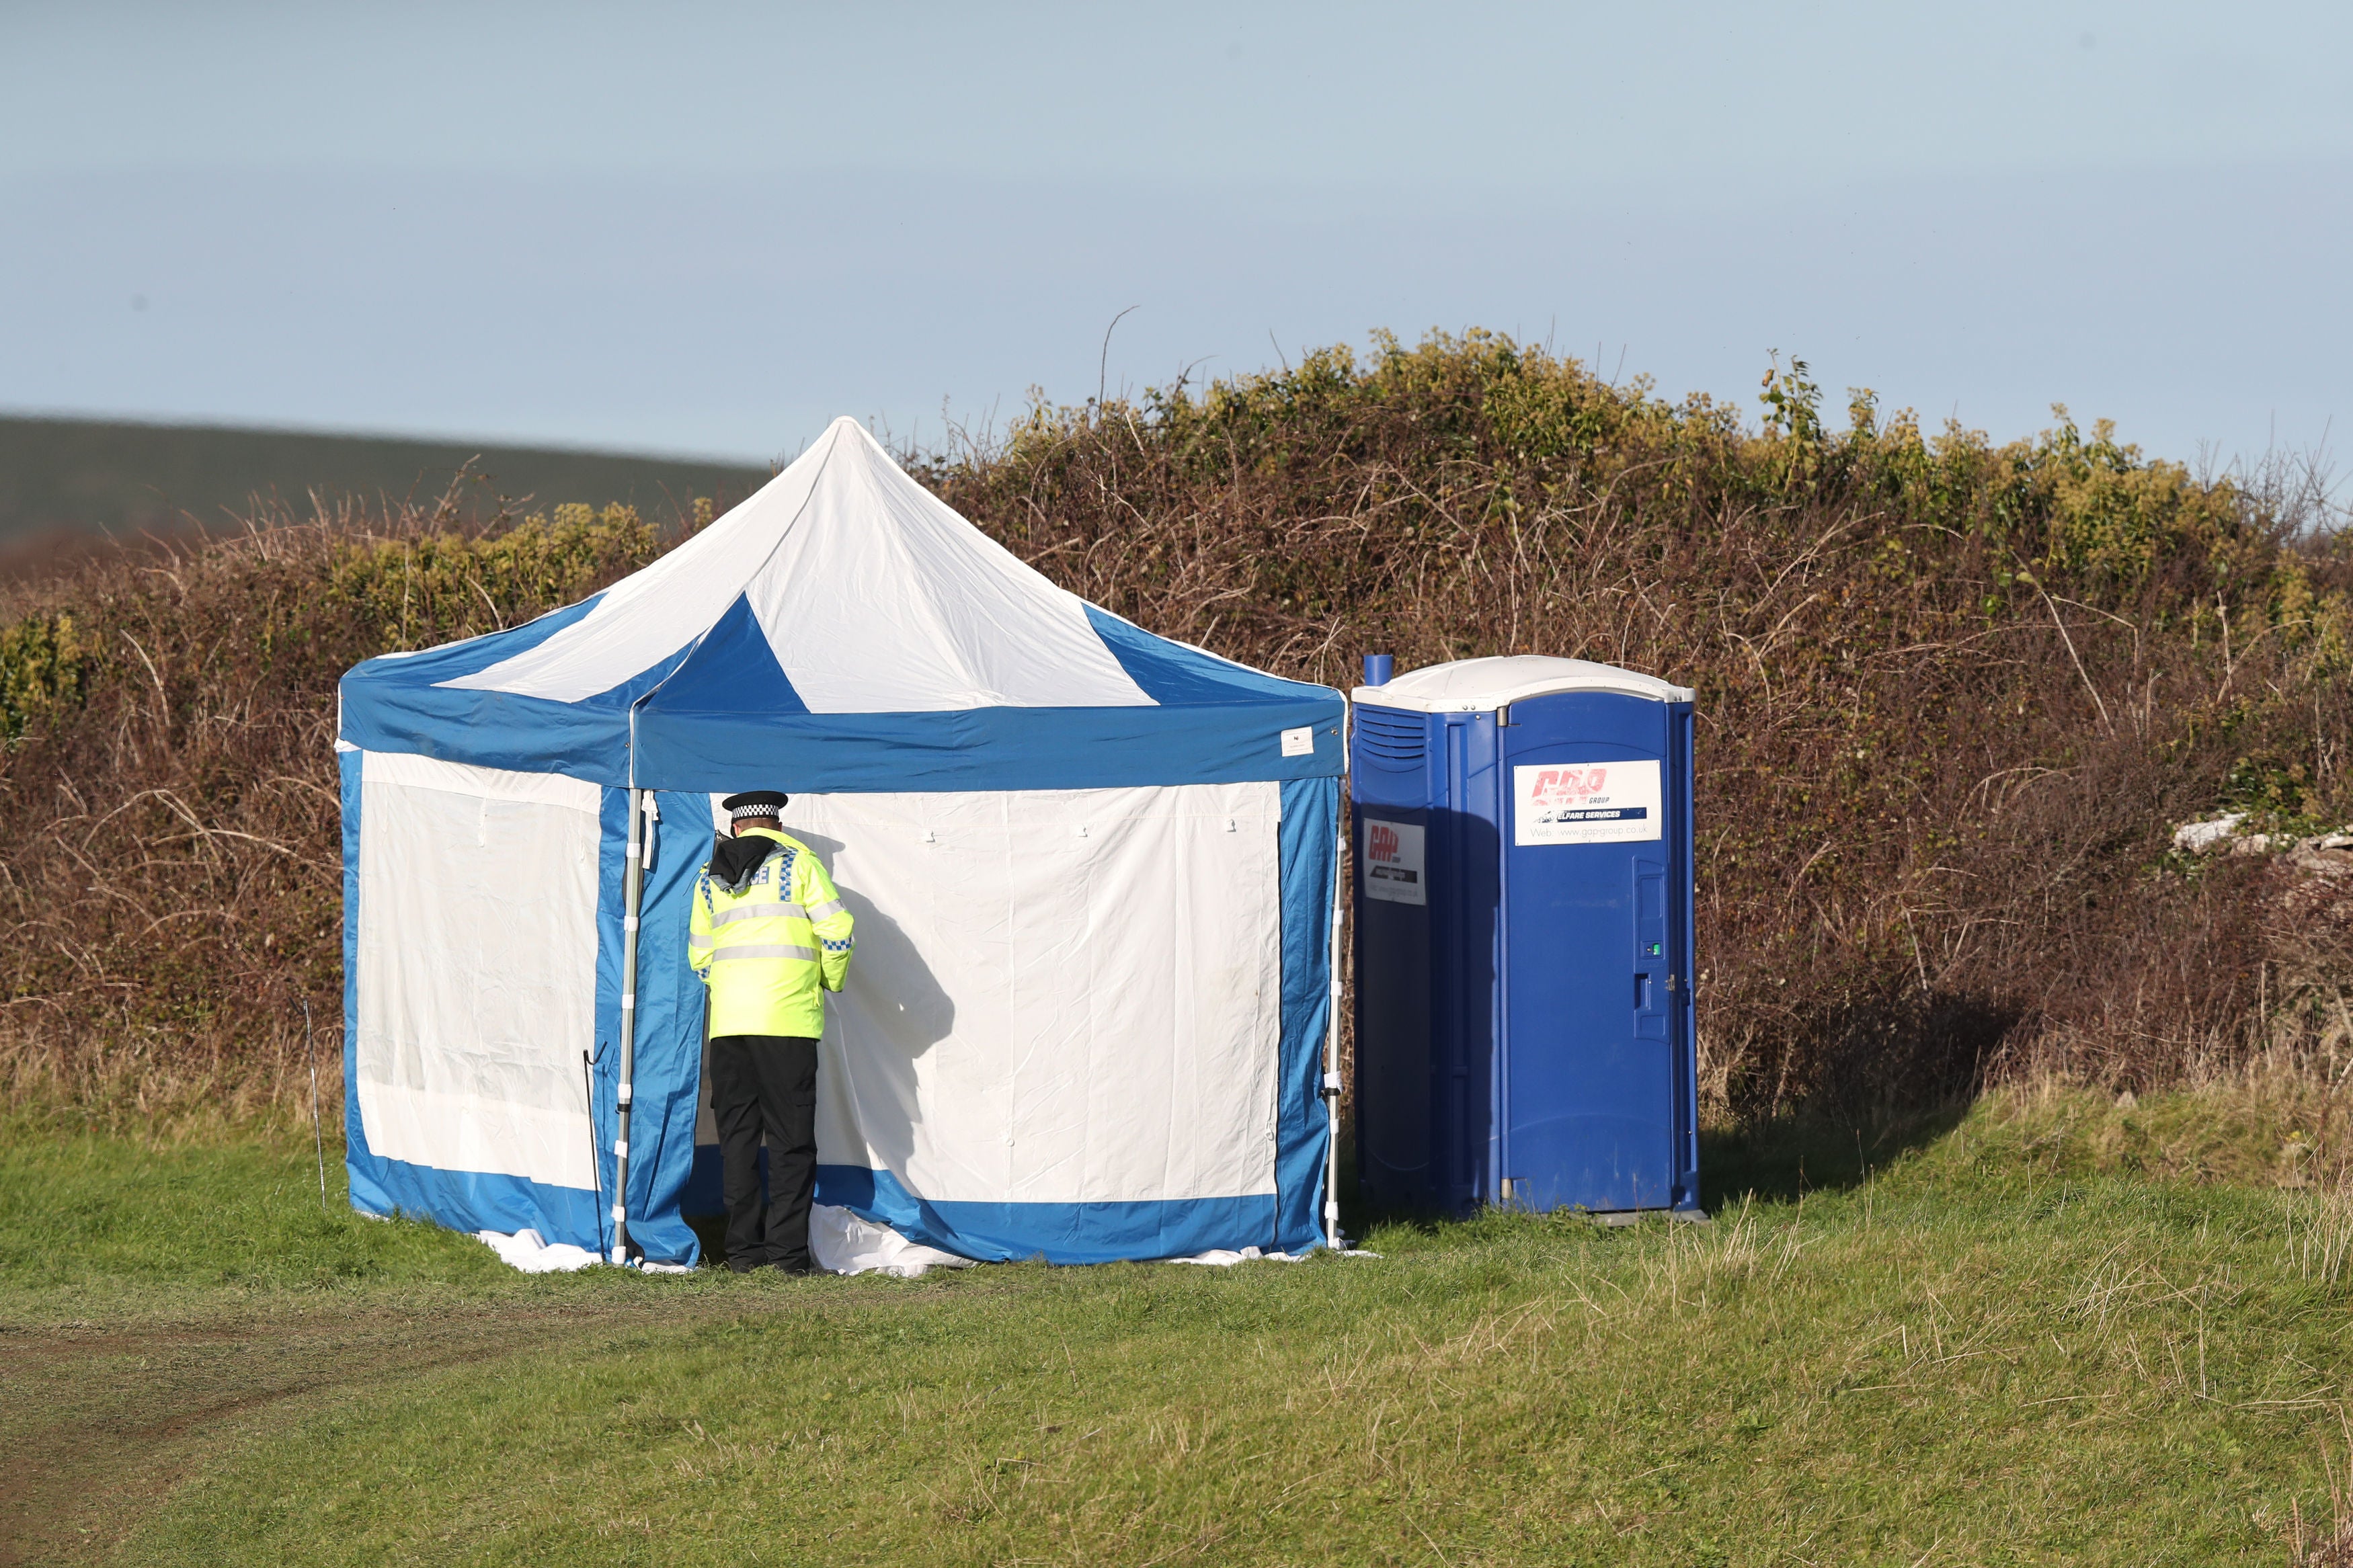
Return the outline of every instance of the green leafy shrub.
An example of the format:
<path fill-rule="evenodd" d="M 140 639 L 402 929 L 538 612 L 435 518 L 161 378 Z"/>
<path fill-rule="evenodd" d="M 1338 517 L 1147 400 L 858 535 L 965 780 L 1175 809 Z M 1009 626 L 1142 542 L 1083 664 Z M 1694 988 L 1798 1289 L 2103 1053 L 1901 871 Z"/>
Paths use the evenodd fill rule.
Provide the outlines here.
<path fill-rule="evenodd" d="M 0 737 L 14 743 L 29 726 L 47 723 L 80 706 L 96 652 L 69 610 L 29 616 L 0 628 Z"/>
<path fill-rule="evenodd" d="M 383 630 L 385 652 L 432 646 L 510 624 L 506 606 L 550 607 L 565 604 L 617 575 L 653 559 L 658 551 L 655 531 L 629 507 L 610 505 L 600 512 L 584 504 L 565 504 L 487 535 L 447 529 L 354 545 L 337 552 L 325 590 L 335 602 Z"/>

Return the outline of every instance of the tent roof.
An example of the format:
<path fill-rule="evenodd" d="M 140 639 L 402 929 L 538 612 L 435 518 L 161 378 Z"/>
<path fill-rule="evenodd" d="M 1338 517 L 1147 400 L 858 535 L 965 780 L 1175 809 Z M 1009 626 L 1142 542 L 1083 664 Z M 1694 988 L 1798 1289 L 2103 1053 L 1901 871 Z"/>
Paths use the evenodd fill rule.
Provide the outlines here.
<path fill-rule="evenodd" d="M 861 426 L 843 417 L 768 485 L 691 540 L 597 596 L 507 632 L 361 664 L 343 681 L 343 740 L 372 750 L 418 752 L 453 761 L 668 788 L 928 789 L 1041 788 L 1321 776 L 1340 771 L 1337 692 L 1275 678 L 1139 629 L 1050 583 L 909 478 Z"/>

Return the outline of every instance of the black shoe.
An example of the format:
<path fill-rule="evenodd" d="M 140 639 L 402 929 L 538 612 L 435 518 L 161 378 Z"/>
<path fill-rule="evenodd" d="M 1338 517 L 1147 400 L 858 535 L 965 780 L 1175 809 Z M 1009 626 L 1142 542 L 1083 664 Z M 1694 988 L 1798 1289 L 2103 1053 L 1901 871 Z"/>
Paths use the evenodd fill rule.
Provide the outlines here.
<path fill-rule="evenodd" d="M 758 1263 L 748 1258 L 730 1258 L 727 1266 L 731 1271 L 739 1275 L 751 1273 L 760 1267 Z"/>
<path fill-rule="evenodd" d="M 824 1272 L 807 1258 L 793 1262 L 778 1262 L 771 1266 L 779 1273 L 790 1276 L 804 1276 Z"/>

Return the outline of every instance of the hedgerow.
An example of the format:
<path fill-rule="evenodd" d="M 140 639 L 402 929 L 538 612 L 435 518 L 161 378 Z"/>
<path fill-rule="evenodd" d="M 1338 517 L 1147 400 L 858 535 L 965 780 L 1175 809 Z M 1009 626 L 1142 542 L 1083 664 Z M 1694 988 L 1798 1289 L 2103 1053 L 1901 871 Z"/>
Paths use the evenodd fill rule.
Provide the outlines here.
<path fill-rule="evenodd" d="M 1284 674 L 1347 685 L 1363 652 L 1392 652 L 1400 667 L 1509 651 L 1588 658 L 1669 675 L 1700 694 L 1700 1009 L 1706 1088 L 1715 1115 L 1757 1116 L 1810 1105 L 1858 1113 L 1947 1099 L 2003 1073 L 2043 1072 L 2143 1089 L 2270 1057 L 2334 1072 L 2353 1056 L 2353 959 L 2327 855 L 2184 857 L 2169 847 L 2174 824 L 2230 808 L 2289 838 L 2353 819 L 2345 771 L 2353 576 L 2322 487 L 2286 468 L 2217 476 L 2146 456 L 2102 423 L 2000 444 L 1951 424 L 1933 434 L 1859 390 L 1835 430 L 1802 361 L 1771 370 L 1753 424 L 1737 405 L 1606 380 L 1576 361 L 1476 331 L 1324 350 L 1280 371 L 1066 406 L 1038 403 L 1004 431 L 908 459 L 946 500 L 1057 582 L 1150 628 Z M 114 1106 L 185 1083 L 267 1099 L 301 1060 L 300 1004 L 332 1023 L 340 994 L 333 684 L 360 658 L 491 630 L 580 597 L 650 559 L 709 510 L 661 533 L 625 509 L 573 508 L 463 528 L 448 515 L 351 505 L 309 519 L 265 513 L 237 536 L 165 552 L 102 556 L 28 594 L 0 630 L 0 873 L 21 929 L 6 957 L 5 1048 L 16 1077 Z"/>

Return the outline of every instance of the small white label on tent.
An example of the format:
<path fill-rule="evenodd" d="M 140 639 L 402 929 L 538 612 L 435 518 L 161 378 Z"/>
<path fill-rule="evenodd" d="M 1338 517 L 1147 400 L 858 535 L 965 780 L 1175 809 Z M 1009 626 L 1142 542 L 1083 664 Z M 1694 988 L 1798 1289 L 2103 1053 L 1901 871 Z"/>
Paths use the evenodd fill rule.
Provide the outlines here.
<path fill-rule="evenodd" d="M 1424 863 L 1424 830 L 1421 826 L 1366 818 L 1364 847 L 1363 873 L 1365 896 L 1370 900 L 1426 906 L 1427 893 Z"/>
<path fill-rule="evenodd" d="M 1647 761 L 1569 762 L 1514 766 L 1514 844 L 1518 846 L 1640 842 L 1662 838 L 1662 805 L 1661 763 Z"/>
<path fill-rule="evenodd" d="M 1301 727 L 1281 731 L 1281 755 L 1284 757 L 1309 755 L 1314 752 L 1313 727 Z"/>

